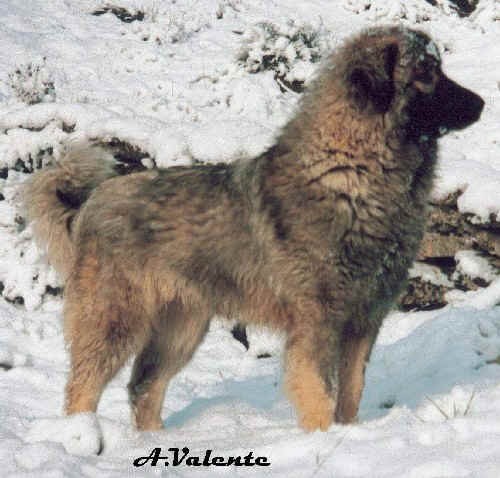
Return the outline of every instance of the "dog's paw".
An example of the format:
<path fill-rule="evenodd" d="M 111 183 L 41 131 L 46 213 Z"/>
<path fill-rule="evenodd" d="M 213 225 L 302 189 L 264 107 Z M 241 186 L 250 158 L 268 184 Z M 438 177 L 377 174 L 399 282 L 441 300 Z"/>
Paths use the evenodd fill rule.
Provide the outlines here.
<path fill-rule="evenodd" d="M 101 453 L 103 449 L 103 439 L 101 430 L 95 413 L 80 413 L 65 417 L 41 419 L 36 420 L 30 430 L 27 437 L 27 442 L 32 442 L 49 441 L 61 443 L 68 453 L 79 455 L 97 455 Z"/>
<path fill-rule="evenodd" d="M 307 432 L 312 432 L 316 430 L 327 431 L 332 423 L 333 421 L 333 415 L 331 410 L 316 410 L 301 416 L 299 420 L 299 424 L 302 429 Z"/>

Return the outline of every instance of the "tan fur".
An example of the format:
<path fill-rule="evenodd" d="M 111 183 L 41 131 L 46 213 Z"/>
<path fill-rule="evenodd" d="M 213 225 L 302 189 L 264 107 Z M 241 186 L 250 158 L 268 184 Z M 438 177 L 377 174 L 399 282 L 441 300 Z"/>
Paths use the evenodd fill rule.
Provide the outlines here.
<path fill-rule="evenodd" d="M 158 429 L 162 425 L 160 413 L 167 382 L 189 361 L 205 334 L 214 313 L 236 318 L 243 323 L 260 323 L 286 332 L 286 382 L 288 394 L 295 405 L 302 428 L 326 430 L 334 419 L 348 423 L 356 418 L 363 385 L 364 367 L 382 321 L 403 286 L 423 233 L 427 200 L 432 180 L 439 126 L 458 129 L 476 121 L 483 107 L 480 98 L 447 79 L 440 70 L 436 48 L 425 34 L 400 27 L 373 28 L 350 40 L 330 59 L 274 147 L 259 157 L 231 164 L 171 168 L 116 177 L 90 155 L 64 158 L 60 164 L 36 175 L 27 192 L 28 207 L 39 239 L 48 243 L 50 259 L 67 278 L 64 309 L 66 337 L 71 347 L 71 372 L 66 391 L 66 413 L 94 411 L 104 387 L 129 356 L 137 353 L 128 392 L 138 429 Z"/>
<path fill-rule="evenodd" d="M 71 269 L 74 256 L 74 247 L 68 232 L 68 224 L 78 211 L 62 204 L 55 191 L 74 190 L 87 194 L 103 181 L 115 175 L 112 169 L 111 158 L 103 149 L 85 144 L 69 144 L 69 148 L 56 168 L 45 169 L 44 174 L 36 174 L 26 182 L 24 189 L 24 202 L 28 220 L 32 220 L 35 237 L 40 244 L 47 247 L 47 252 L 50 263 L 60 274 L 64 280 Z"/>
<path fill-rule="evenodd" d="M 337 422 L 344 423 L 349 423 L 356 419 L 357 414 L 364 384 L 364 374 L 369 355 L 374 341 L 374 337 L 368 336 L 357 337 L 355 334 L 344 334 L 342 342 L 341 360 L 339 370 L 339 386 L 340 392 L 335 417 Z"/>
<path fill-rule="evenodd" d="M 288 347 L 286 359 L 287 365 L 287 370 L 292 371 L 287 376 L 286 388 L 291 401 L 299 412 L 299 425 L 304 429 L 308 431 L 312 431 L 318 428 L 323 431 L 328 429 L 333 420 L 336 405 L 334 396 L 321 376 L 316 364 L 312 357 L 314 357 L 314 349 L 310 347 Z"/>

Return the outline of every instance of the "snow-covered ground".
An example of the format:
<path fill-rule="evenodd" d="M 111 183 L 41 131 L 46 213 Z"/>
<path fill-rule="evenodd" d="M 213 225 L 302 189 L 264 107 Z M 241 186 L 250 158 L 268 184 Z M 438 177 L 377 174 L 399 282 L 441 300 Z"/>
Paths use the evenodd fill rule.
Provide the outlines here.
<path fill-rule="evenodd" d="M 21 217 L 20 186 L 27 176 L 22 170 L 31 160 L 44 162 L 74 138 L 119 139 L 149 154 L 145 166 L 228 160 L 262 152 L 293 112 L 300 96 L 287 86 L 312 79 L 319 59 L 351 33 L 367 25 L 401 22 L 427 30 L 441 46 L 445 69 L 455 80 L 479 93 L 487 103 L 480 122 L 442 140 L 436 197 L 460 190 L 458 209 L 472 215 L 477 223 L 500 218 L 500 11 L 495 0 L 481 0 L 471 17 L 460 19 L 445 0 L 433 6 L 423 0 L 281 0 L 113 0 L 1 0 L 0 5 L 0 280 L 4 299 L 0 298 L 0 458 L 2 476 L 147 476 L 154 474 L 177 476 L 226 474 L 263 476 L 374 477 L 499 477 L 500 467 L 500 279 L 475 254 L 464 252 L 456 256 L 462 272 L 488 277 L 490 287 L 474 292 L 451 291 L 447 308 L 435 312 L 394 313 L 386 320 L 368 367 L 359 425 L 333 426 L 327 433 L 306 434 L 297 428 L 293 410 L 281 392 L 280 341 L 258 330 L 251 334 L 249 352 L 217 320 L 189 366 L 175 378 L 168 391 L 163 412 L 167 429 L 163 432 L 140 434 L 131 428 L 125 387 L 131 368 L 125 368 L 105 390 L 98 413 L 105 444 L 103 455 L 84 457 L 67 452 L 91 449 L 93 444 L 77 440 L 78 431 L 95 425 L 82 419 L 71 422 L 62 418 L 63 389 L 69 365 L 62 337 L 61 299 L 50 294 L 59 284 L 56 275 L 46 265 Z M 133 458 L 148 455 L 153 448 L 186 447 L 199 456 L 209 449 L 220 455 L 266 455 L 272 466 L 255 468 L 132 467 Z M 91 15 L 107 6 L 121 6 L 133 15 L 143 11 L 144 19 L 125 24 L 112 13 Z M 273 72 L 265 69 L 267 48 L 282 59 Z M 256 359 L 259 352 L 273 352 L 272 358 Z"/>

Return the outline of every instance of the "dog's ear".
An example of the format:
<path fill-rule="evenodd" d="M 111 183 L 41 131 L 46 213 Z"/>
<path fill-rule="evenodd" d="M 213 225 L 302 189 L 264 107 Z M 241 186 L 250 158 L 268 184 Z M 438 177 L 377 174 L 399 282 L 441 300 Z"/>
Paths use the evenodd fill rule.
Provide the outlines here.
<path fill-rule="evenodd" d="M 366 64 L 357 66 L 352 69 L 348 76 L 348 80 L 352 95 L 357 106 L 364 109 L 370 106 L 375 113 L 384 113 L 388 111 L 395 93 L 394 79 L 393 77 L 399 51 L 397 43 L 391 43 L 385 46 L 379 51 L 372 52 L 372 58 L 367 58 Z"/>

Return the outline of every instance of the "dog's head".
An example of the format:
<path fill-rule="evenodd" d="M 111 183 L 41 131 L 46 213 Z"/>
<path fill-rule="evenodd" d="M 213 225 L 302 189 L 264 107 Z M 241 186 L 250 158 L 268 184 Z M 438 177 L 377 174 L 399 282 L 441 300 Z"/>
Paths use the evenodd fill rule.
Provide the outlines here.
<path fill-rule="evenodd" d="M 478 95 L 454 82 L 443 73 L 438 49 L 432 40 L 423 32 L 401 27 L 377 27 L 366 31 L 346 44 L 339 62 L 343 81 L 347 89 L 347 94 L 355 108 L 366 114 L 381 115 L 391 115 L 399 124 L 409 140 L 418 140 L 423 137 L 436 138 L 450 130 L 462 129 L 478 120 L 485 102 Z"/>

